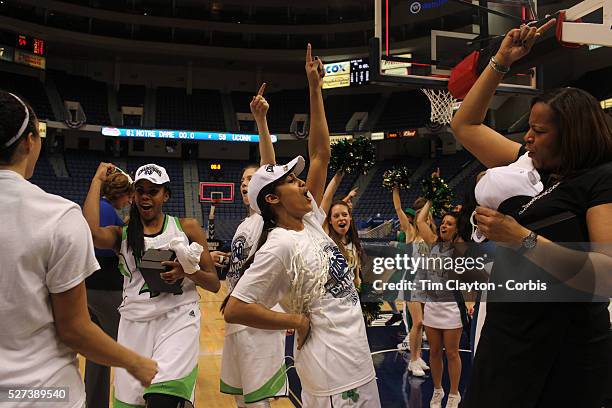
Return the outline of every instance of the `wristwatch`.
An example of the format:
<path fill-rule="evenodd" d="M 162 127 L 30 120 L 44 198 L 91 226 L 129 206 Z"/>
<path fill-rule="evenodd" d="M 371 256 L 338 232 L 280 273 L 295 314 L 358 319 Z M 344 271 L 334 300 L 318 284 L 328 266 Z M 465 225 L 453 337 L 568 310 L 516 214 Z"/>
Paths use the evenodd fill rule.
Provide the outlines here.
<path fill-rule="evenodd" d="M 535 247 L 537 243 L 537 239 L 538 235 L 535 232 L 531 231 L 528 236 L 522 239 L 520 248 L 518 250 L 519 255 L 523 255 L 526 251 Z"/>

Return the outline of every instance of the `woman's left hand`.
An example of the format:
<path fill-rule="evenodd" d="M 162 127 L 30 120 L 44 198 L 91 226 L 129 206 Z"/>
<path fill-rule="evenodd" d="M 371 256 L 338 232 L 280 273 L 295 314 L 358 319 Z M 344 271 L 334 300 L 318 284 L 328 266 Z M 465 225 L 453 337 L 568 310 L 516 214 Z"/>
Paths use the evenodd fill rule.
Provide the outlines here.
<path fill-rule="evenodd" d="M 491 209 L 484 207 L 477 207 L 475 218 L 477 222 L 478 229 L 490 240 L 500 243 L 506 243 L 514 245 L 521 244 L 523 239 L 529 235 L 530 231 L 521 225 L 512 217 Z"/>
<path fill-rule="evenodd" d="M 165 261 L 161 263 L 164 267 L 165 266 L 171 267 L 172 269 L 166 272 L 161 273 L 160 276 L 169 284 L 173 284 L 179 280 L 179 279 L 183 278 L 188 275 L 184 271 L 180 263 L 176 261 Z"/>

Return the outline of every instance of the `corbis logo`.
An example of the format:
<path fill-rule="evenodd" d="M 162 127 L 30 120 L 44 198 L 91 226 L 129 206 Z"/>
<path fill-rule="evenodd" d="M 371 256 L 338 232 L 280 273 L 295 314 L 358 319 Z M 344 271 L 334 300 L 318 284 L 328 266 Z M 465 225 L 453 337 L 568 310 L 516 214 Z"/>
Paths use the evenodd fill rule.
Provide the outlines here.
<path fill-rule="evenodd" d="M 155 166 L 150 165 L 148 166 L 142 167 L 138 173 L 138 175 L 144 174 L 149 175 L 153 175 L 151 174 L 155 173 L 160 177 L 162 177 L 162 173 L 160 169 Z"/>

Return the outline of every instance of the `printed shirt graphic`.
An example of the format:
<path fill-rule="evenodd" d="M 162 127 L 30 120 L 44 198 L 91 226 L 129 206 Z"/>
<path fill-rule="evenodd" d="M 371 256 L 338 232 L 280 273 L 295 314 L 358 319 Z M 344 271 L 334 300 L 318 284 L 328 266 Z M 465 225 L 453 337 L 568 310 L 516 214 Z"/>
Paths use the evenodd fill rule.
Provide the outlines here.
<path fill-rule="evenodd" d="M 439 290 L 431 284 L 427 287 L 423 288 L 421 282 L 416 283 L 421 286 L 417 289 L 424 290 L 426 297 L 426 302 L 455 302 L 455 297 L 452 290 L 446 290 L 446 283 L 449 279 L 449 274 L 452 270 L 452 259 L 453 247 L 445 243 L 436 243 L 431 249 L 426 258 L 422 258 L 424 263 L 427 258 L 428 265 L 420 265 L 419 269 L 425 269 L 428 282 L 433 284 L 442 285 L 443 289 Z"/>
<path fill-rule="evenodd" d="M 195 285 L 190 279 L 184 278 L 182 285 L 183 293 L 176 295 L 169 293 L 162 293 L 152 292 L 149 288 L 137 267 L 132 251 L 127 249 L 127 225 L 123 230 L 119 263 L 119 269 L 124 276 L 123 301 L 119 309 L 122 317 L 135 321 L 145 321 L 153 319 L 181 305 L 198 302 L 199 298 Z M 178 237 L 183 238 L 187 246 L 190 242 L 182 229 L 178 218 L 166 215 L 163 228 L 160 234 L 150 237 L 145 236 L 145 249 L 169 249 L 169 245 L 173 238 Z"/>
<path fill-rule="evenodd" d="M 228 288 L 228 292 L 232 291 L 238 282 L 240 270 L 245 262 L 252 254 L 260 237 L 264 223 L 263 219 L 260 215 L 255 213 L 246 218 L 238 227 L 231 244 L 231 252 L 229 270 L 226 277 L 226 281 Z M 247 328 L 247 326 L 226 323 L 225 334 L 227 336 Z"/>
<path fill-rule="evenodd" d="M 327 235 L 321 226 L 325 216 L 312 199 L 314 210 L 304 217 L 304 230 L 294 231 L 278 228 L 271 231 L 266 242 L 256 254 L 254 262 L 235 287 L 232 296 L 248 303 L 260 303 L 270 308 L 279 302 L 285 307 L 293 280 L 300 282 L 307 294 L 317 283 L 313 276 L 327 269 L 328 275 L 324 285 L 325 295 L 310 305 L 311 336 L 300 352 L 295 349 L 296 366 L 303 388 L 314 396 L 326 396 L 338 394 L 358 387 L 371 381 L 375 376 L 358 295 L 353 283 L 353 276 L 345 259 L 335 244 Z M 298 254 L 302 254 L 305 263 L 303 277 L 295 279 L 292 263 Z M 321 252 L 326 256 L 320 257 Z"/>

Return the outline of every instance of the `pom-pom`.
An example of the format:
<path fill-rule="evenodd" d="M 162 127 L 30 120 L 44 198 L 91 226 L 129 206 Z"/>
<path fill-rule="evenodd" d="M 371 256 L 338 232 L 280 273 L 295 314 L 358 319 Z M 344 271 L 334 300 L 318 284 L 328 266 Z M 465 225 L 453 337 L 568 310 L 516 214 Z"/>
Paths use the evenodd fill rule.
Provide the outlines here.
<path fill-rule="evenodd" d="M 341 171 L 347 174 L 366 174 L 375 164 L 375 150 L 371 140 L 361 137 L 353 139 L 345 139 L 334 143 L 331 147 L 331 156 L 330 165 L 334 172 Z"/>
<path fill-rule="evenodd" d="M 404 166 L 398 167 L 386 171 L 383 175 L 383 187 L 392 190 L 393 188 L 406 189 L 410 188 L 410 180 L 412 176 L 412 171 L 408 168 Z"/>
<path fill-rule="evenodd" d="M 452 202 L 455 196 L 454 192 L 453 192 L 442 178 L 434 174 L 429 178 L 422 179 L 422 196 L 432 202 L 432 207 L 434 216 L 440 218 L 445 214 L 453 210 Z"/>

